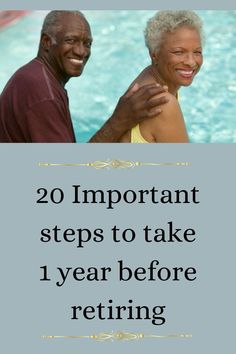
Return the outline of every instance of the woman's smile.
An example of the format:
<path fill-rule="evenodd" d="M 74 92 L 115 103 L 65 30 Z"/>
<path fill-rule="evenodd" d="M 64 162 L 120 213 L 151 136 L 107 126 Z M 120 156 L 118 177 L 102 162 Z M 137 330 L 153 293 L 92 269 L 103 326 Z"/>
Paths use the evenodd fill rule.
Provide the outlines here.
<path fill-rule="evenodd" d="M 164 36 L 163 43 L 158 51 L 153 56 L 153 64 L 158 76 L 160 77 L 162 82 L 168 86 L 171 93 L 176 94 L 176 93 L 180 86 L 187 86 L 191 84 L 195 76 L 198 72 L 202 64 L 203 59 L 202 56 L 201 41 L 199 33 L 195 29 L 184 26 L 172 32 L 168 33 Z"/>

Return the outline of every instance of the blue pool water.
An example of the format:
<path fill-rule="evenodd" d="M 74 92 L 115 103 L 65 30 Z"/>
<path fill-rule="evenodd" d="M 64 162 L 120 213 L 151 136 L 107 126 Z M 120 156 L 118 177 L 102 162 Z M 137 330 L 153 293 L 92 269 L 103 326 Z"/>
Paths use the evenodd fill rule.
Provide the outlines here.
<path fill-rule="evenodd" d="M 78 142 L 85 142 L 102 124 L 111 114 L 119 98 L 127 88 L 131 82 L 144 67 L 149 64 L 149 59 L 143 38 L 143 32 L 147 19 L 153 15 L 155 11 L 138 11 L 124 10 L 122 11 L 83 11 L 91 24 L 94 40 L 91 58 L 88 63 L 83 74 L 80 78 L 73 78 L 67 85 L 73 122 Z M 204 22 L 206 41 L 204 49 L 204 65 L 191 87 L 180 89 L 181 105 L 187 125 L 191 141 L 195 143 L 206 142 L 236 143 L 236 137 L 236 11 L 197 11 Z M 14 24 L 0 31 L 1 68 L 0 73 L 0 91 L 17 68 L 24 64 L 36 55 L 41 25 L 46 11 L 34 11 Z"/>

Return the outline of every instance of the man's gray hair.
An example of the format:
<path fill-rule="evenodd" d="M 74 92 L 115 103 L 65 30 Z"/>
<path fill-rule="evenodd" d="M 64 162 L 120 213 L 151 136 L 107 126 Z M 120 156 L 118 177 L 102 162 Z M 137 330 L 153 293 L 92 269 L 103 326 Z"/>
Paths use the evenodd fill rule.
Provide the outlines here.
<path fill-rule="evenodd" d="M 82 12 L 78 11 L 71 11 L 55 10 L 50 12 L 46 15 L 46 16 L 43 23 L 41 33 L 42 34 L 44 33 L 51 37 L 55 44 L 56 42 L 56 35 L 58 31 L 62 28 L 61 21 L 61 16 L 65 14 L 70 14 L 82 17 L 85 19 L 85 17 Z"/>
<path fill-rule="evenodd" d="M 202 27 L 203 27 L 202 21 L 196 13 L 192 11 L 186 11 L 182 10 L 180 11 L 159 11 L 151 18 L 148 21 L 144 32 L 146 45 L 151 53 L 153 53 L 159 50 L 163 40 L 164 35 L 169 32 L 172 32 L 177 29 L 184 26 L 190 27 L 196 30 L 199 34 L 202 41 L 203 39 Z"/>

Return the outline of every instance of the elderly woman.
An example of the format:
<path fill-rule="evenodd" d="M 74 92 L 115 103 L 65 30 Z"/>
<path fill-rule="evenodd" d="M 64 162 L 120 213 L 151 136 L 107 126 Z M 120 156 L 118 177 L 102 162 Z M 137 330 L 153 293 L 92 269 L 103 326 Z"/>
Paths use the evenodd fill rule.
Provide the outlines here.
<path fill-rule="evenodd" d="M 147 84 L 154 83 L 167 86 L 169 91 L 164 95 L 168 96 L 169 102 L 161 107 L 162 111 L 160 115 L 142 122 L 130 131 L 123 135 L 120 142 L 143 143 L 184 143 L 189 141 L 183 116 L 178 101 L 178 91 L 181 86 L 189 86 L 192 82 L 195 76 L 199 71 L 203 61 L 202 54 L 202 45 L 201 41 L 202 33 L 202 23 L 197 14 L 192 11 L 158 11 L 147 23 L 145 31 L 145 41 L 148 48 L 151 59 L 151 65 L 145 68 L 132 84 L 137 84 L 140 86 Z"/>

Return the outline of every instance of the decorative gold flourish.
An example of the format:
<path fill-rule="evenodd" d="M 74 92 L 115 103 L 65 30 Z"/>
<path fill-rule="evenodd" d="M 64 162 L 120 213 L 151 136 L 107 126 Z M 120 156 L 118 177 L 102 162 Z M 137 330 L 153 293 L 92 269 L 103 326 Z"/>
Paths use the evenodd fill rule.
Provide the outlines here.
<path fill-rule="evenodd" d="M 114 159 L 112 160 L 108 159 L 104 161 L 97 161 L 86 163 L 38 163 L 38 166 L 43 167 L 59 167 L 57 166 L 64 167 L 93 167 L 96 169 L 108 169 L 113 168 L 111 169 L 131 168 L 143 166 L 190 166 L 190 162 L 161 162 L 157 163 L 153 162 L 142 162 L 138 161 L 136 162 L 124 160 Z"/>
<path fill-rule="evenodd" d="M 146 339 L 158 339 L 179 338 L 191 338 L 193 334 L 178 334 L 160 335 L 150 334 L 138 333 L 124 332 L 120 331 L 114 332 L 113 331 L 110 333 L 105 332 L 103 333 L 95 334 L 88 336 L 42 336 L 43 339 L 91 339 L 104 342 L 105 341 L 116 341 L 114 340 L 122 341 Z"/>

